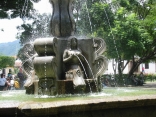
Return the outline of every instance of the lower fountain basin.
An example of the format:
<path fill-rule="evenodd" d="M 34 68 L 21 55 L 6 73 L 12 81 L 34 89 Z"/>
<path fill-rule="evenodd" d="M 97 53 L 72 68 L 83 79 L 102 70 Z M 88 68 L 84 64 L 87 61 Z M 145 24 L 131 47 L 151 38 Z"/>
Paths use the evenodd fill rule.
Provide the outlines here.
<path fill-rule="evenodd" d="M 0 92 L 0 116 L 14 116 L 18 117 L 25 116 L 23 117 L 30 116 L 35 116 L 40 117 L 40 116 L 67 117 L 107 117 L 146 117 L 150 115 L 150 117 L 155 117 L 156 113 L 156 93 L 155 89 L 151 88 L 146 89 L 142 88 L 105 88 L 102 92 L 98 94 L 78 95 L 66 95 L 54 97 L 39 96 L 29 95 L 25 95 L 25 91 L 23 90 Z"/>

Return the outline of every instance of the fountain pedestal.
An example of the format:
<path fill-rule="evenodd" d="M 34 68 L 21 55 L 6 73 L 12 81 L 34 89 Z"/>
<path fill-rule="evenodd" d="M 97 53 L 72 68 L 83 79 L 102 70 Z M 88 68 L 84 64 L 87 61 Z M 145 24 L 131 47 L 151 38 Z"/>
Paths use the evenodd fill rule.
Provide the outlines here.
<path fill-rule="evenodd" d="M 65 87 L 67 87 L 63 90 L 67 89 L 71 89 L 70 90 L 64 91 L 62 92 L 66 92 L 74 94 L 80 91 L 75 91 L 76 87 L 81 87 L 83 88 L 78 88 L 76 89 L 81 89 L 85 92 L 87 93 L 92 92 L 96 92 L 100 91 L 100 88 L 101 84 L 99 79 L 98 81 L 98 77 L 103 74 L 103 73 L 107 66 L 106 59 L 101 55 L 102 53 L 105 49 L 105 44 L 103 40 L 98 38 L 92 39 L 78 39 L 72 36 L 71 36 L 67 38 L 59 38 L 37 39 L 35 40 L 34 45 L 35 49 L 38 54 L 38 56 L 34 58 L 34 66 L 36 74 L 39 78 L 39 86 L 41 93 L 39 94 L 45 94 L 45 90 L 49 92 L 48 94 L 51 95 L 60 94 L 61 90 Z M 80 85 L 84 85 L 85 89 L 84 91 L 84 88 Z M 69 81 L 70 78 L 73 82 Z M 62 82 L 65 85 L 61 85 Z M 73 44 L 76 43 L 75 47 Z M 96 44 L 98 46 L 93 46 Z M 69 87 L 71 88 L 66 88 Z"/>
<path fill-rule="evenodd" d="M 53 7 L 53 11 L 51 19 L 51 34 L 55 37 L 51 38 L 36 39 L 34 43 L 34 47 L 38 55 L 33 60 L 35 72 L 39 79 L 39 85 L 38 83 L 39 90 L 39 94 L 54 95 L 59 94 L 62 92 L 63 94 L 70 93 L 74 94 L 79 92 L 83 92 L 87 93 L 92 92 L 96 92 L 100 91 L 101 85 L 99 78 L 107 68 L 107 63 L 105 57 L 102 55 L 105 50 L 106 46 L 104 40 L 99 38 L 94 38 L 90 39 L 86 38 L 78 38 L 74 37 L 75 29 L 75 23 L 72 12 L 73 8 L 73 4 L 74 0 L 50 0 Z"/>

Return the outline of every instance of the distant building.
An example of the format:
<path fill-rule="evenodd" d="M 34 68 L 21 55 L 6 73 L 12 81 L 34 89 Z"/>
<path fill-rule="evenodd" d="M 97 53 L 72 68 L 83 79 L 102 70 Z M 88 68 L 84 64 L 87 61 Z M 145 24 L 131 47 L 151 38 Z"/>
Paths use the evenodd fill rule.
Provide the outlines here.
<path fill-rule="evenodd" d="M 14 68 L 21 68 L 22 64 L 22 61 L 18 59 L 16 60 L 15 61 L 14 67 L 7 67 L 3 69 L 0 69 L 0 75 L 1 73 L 5 74 L 6 77 L 8 74 L 9 73 L 13 73 L 14 72 Z M 17 58 L 15 57 L 14 55 L 15 59 Z"/>
<path fill-rule="evenodd" d="M 152 62 L 148 63 L 144 63 L 140 64 L 140 65 L 136 71 L 135 73 L 137 74 L 141 74 L 139 73 L 142 72 L 142 68 L 144 68 L 144 73 L 149 74 L 156 74 L 156 62 Z M 104 74 L 114 74 L 113 67 L 113 62 L 114 61 L 110 60 L 108 62 L 108 68 L 105 72 Z M 129 71 L 132 66 L 132 62 L 130 62 L 124 70 L 123 72 L 124 74 L 128 74 Z M 123 61 L 123 64 L 126 64 L 127 61 Z M 118 74 L 118 69 L 117 72 Z"/>

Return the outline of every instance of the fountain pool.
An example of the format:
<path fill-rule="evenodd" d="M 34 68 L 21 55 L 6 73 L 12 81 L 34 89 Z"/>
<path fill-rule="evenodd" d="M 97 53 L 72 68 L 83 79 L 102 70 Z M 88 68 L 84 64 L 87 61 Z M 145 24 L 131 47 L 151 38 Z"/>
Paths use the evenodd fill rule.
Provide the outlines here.
<path fill-rule="evenodd" d="M 143 96 L 150 95 L 155 95 L 156 93 L 156 92 L 155 88 L 141 88 L 131 87 L 127 88 L 127 87 L 114 88 L 108 87 L 103 89 L 102 92 L 98 93 L 79 94 L 71 95 L 73 94 L 59 95 L 54 96 L 40 95 L 27 95 L 25 94 L 25 90 L 17 90 L 1 91 L 0 94 L 0 102 L 8 102 L 6 101 L 13 102 L 20 102 L 18 103 L 25 101 L 42 102 L 42 101 L 47 102 L 51 101 L 68 100 L 85 98 L 89 99 L 90 98 L 106 98 L 119 97 L 136 96 L 140 96 L 145 95 Z"/>
<path fill-rule="evenodd" d="M 64 95 L 52 96 L 26 95 L 24 90 L 8 91 L 0 92 L 0 115 L 11 116 L 15 116 L 19 117 L 24 116 L 24 117 L 29 116 L 50 116 L 59 117 L 57 116 L 64 117 L 62 116 L 69 117 L 67 116 L 77 117 L 82 116 L 87 117 L 94 116 L 92 117 L 97 117 L 97 114 L 101 117 L 104 115 L 111 117 L 119 117 L 124 116 L 129 117 L 133 116 L 134 117 L 144 117 L 151 113 L 151 117 L 153 117 L 156 113 L 156 101 L 155 96 L 156 98 L 156 92 L 155 88 L 151 88 L 129 87 L 123 88 L 119 87 L 121 88 L 104 88 L 102 92 L 99 93 L 85 94 L 69 95 L 71 94 Z M 8 112 L 10 113 L 5 113 Z"/>

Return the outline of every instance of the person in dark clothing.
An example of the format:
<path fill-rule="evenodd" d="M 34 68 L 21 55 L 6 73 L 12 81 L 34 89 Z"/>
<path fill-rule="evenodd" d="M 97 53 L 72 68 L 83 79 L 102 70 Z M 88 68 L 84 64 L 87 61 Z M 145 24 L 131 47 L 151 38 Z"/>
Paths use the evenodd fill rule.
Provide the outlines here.
<path fill-rule="evenodd" d="M 24 73 L 18 72 L 17 76 L 19 79 L 20 89 L 23 89 L 25 79 L 23 74 Z"/>

